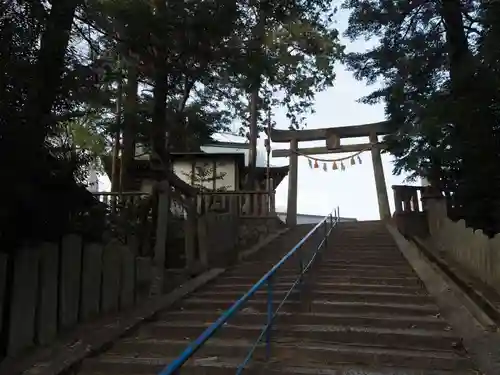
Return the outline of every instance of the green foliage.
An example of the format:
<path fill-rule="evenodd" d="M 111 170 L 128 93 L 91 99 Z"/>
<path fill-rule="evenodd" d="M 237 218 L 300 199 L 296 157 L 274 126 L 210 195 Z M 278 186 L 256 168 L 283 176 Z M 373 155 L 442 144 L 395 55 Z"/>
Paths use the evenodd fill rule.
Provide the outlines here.
<path fill-rule="evenodd" d="M 249 105 L 249 94 L 255 87 L 259 88 L 260 103 L 258 103 L 259 125 L 265 123 L 264 117 L 270 107 L 285 107 L 290 126 L 297 128 L 302 124 L 306 114 L 313 111 L 314 94 L 331 86 L 335 77 L 334 64 L 342 57 L 343 49 L 339 42 L 337 29 L 332 28 L 332 17 L 334 12 L 329 1 L 315 0 L 311 1 L 270 2 L 258 1 L 240 5 L 242 14 L 230 39 L 229 51 L 240 51 L 230 58 L 228 69 L 214 72 L 212 80 L 222 85 L 222 89 L 208 90 L 207 94 L 215 98 L 232 112 L 233 116 L 239 119 L 242 124 L 241 133 L 244 134 L 250 120 Z"/>
<path fill-rule="evenodd" d="M 240 122 L 244 129 L 248 124 L 248 93 L 258 87 L 260 100 L 257 107 L 260 117 L 272 106 L 285 106 L 293 126 L 299 126 L 305 113 L 311 111 L 315 93 L 332 85 L 334 77 L 333 65 L 342 55 L 336 32 L 332 27 L 330 0 L 252 1 L 217 0 L 170 2 L 159 0 L 75 0 L 42 1 L 12 0 L 7 4 L 9 13 L 3 12 L 5 4 L 0 5 L 0 94 L 0 160 L 5 166 L 4 179 L 13 185 L 3 184 L 2 196 L 9 196 L 8 202 L 0 208 L 0 249 L 13 249 L 19 241 L 53 238 L 76 228 L 90 228 L 92 222 L 102 222 L 89 214 L 95 211 L 96 202 L 83 186 L 88 166 L 101 156 L 110 154 L 117 134 L 122 133 L 127 140 L 122 149 L 130 150 L 134 142 L 163 146 L 162 137 L 168 132 L 170 150 L 196 150 L 215 133 L 227 129 L 233 122 Z"/>
<path fill-rule="evenodd" d="M 394 171 L 410 173 L 411 178 L 426 177 L 437 187 L 453 197 L 455 207 L 471 226 L 484 229 L 489 233 L 498 232 L 500 213 L 498 207 L 500 186 L 498 172 L 495 167 L 500 161 L 498 137 L 499 114 L 498 109 L 498 44 L 493 43 L 499 13 L 497 4 L 472 0 L 452 0 L 444 2 L 424 1 L 383 1 L 345 0 L 343 6 L 351 11 L 346 35 L 352 39 L 379 40 L 373 47 L 362 53 L 349 53 L 346 62 L 357 78 L 370 84 L 377 83 L 382 86 L 361 100 L 366 103 L 384 102 L 387 116 L 392 121 L 394 133 L 388 137 L 389 150 L 396 158 Z"/>

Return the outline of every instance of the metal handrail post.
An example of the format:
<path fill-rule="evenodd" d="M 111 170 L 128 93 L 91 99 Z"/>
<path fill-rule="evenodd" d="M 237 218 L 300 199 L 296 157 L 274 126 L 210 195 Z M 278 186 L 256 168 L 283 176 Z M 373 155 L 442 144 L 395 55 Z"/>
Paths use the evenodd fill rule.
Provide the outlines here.
<path fill-rule="evenodd" d="M 328 249 L 327 248 L 328 242 L 328 235 L 329 231 L 328 224 L 328 220 L 325 220 L 324 227 L 324 240 L 323 244 L 324 246 L 324 250 Z"/>
<path fill-rule="evenodd" d="M 303 249 L 299 249 L 303 251 L 299 251 L 299 281 L 298 286 L 299 290 L 301 289 L 303 281 L 303 274 L 304 270 L 303 253 L 304 253 Z"/>
<path fill-rule="evenodd" d="M 273 319 L 273 277 L 270 277 L 267 282 L 267 320 L 266 343 L 266 360 L 269 360 L 271 355 L 271 338 Z"/>

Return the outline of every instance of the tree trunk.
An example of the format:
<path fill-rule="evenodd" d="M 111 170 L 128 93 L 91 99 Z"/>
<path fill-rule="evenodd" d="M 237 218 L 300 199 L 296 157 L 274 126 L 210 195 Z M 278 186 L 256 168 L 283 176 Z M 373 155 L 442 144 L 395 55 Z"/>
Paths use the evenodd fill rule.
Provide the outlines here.
<path fill-rule="evenodd" d="M 173 187 L 181 190 L 184 194 L 191 195 L 195 194 L 196 190 L 182 180 L 172 172 L 171 168 L 169 150 L 167 135 L 170 131 L 168 124 L 166 104 L 168 91 L 168 74 L 166 64 L 168 51 L 157 45 L 157 55 L 155 63 L 155 85 L 153 90 L 154 104 L 152 118 L 151 147 L 154 155 L 159 158 L 163 166 L 163 170 L 165 177 Z M 165 19 L 164 15 L 168 14 L 165 0 L 155 0 L 155 5 L 157 9 L 157 13 L 160 19 Z"/>
<path fill-rule="evenodd" d="M 125 100 L 124 105 L 124 117 L 123 140 L 123 147 L 121 159 L 120 180 L 121 191 L 131 191 L 133 188 L 133 181 L 131 177 L 131 171 L 135 156 L 135 143 L 136 131 L 138 95 L 137 96 L 138 86 L 138 78 L 137 67 L 130 65 L 128 71 Z"/>
<path fill-rule="evenodd" d="M 250 95 L 250 103 L 249 107 L 250 111 L 249 132 L 249 143 L 250 147 L 249 152 L 249 163 L 248 167 L 246 189 L 249 190 L 253 190 L 255 185 L 256 173 L 257 148 L 258 130 L 258 115 L 259 87 L 257 84 L 257 87 L 253 88 Z"/>
<path fill-rule="evenodd" d="M 253 57 L 253 61 L 257 61 L 256 71 L 251 72 L 249 109 L 250 113 L 249 130 L 249 141 L 250 145 L 249 156 L 249 162 L 247 176 L 245 185 L 247 190 L 253 190 L 255 186 L 256 174 L 257 147 L 258 131 L 259 99 L 259 92 L 261 85 L 262 68 L 260 65 L 263 61 L 265 57 L 263 42 L 266 24 L 266 13 L 261 2 L 257 2 L 254 6 L 258 7 L 258 19 L 256 24 L 252 31 L 252 39 L 249 46 L 249 55 Z"/>
<path fill-rule="evenodd" d="M 162 171 L 165 177 L 173 187 L 178 189 L 184 194 L 191 196 L 195 194 L 196 190 L 188 184 L 181 180 L 176 174 L 172 172 L 169 151 L 167 135 L 170 129 L 168 125 L 167 116 L 166 104 L 168 89 L 167 80 L 168 76 L 165 70 L 165 59 L 159 58 L 156 65 L 155 84 L 153 91 L 154 103 L 152 118 L 151 145 L 154 156 L 159 158 L 163 166 Z"/>
<path fill-rule="evenodd" d="M 116 192 L 120 191 L 120 171 L 119 167 L 120 161 L 121 135 L 122 123 L 121 119 L 122 115 L 122 106 L 123 84 L 121 75 L 120 71 L 120 76 L 117 85 L 116 112 L 116 116 L 115 123 L 116 128 L 114 133 L 112 161 L 111 189 L 112 192 Z"/>
<path fill-rule="evenodd" d="M 469 45 L 465 31 L 462 15 L 462 9 L 461 0 L 448 0 L 441 2 L 442 6 L 441 11 L 446 30 L 446 41 L 448 50 L 450 67 L 450 76 L 454 95 L 458 95 L 465 83 L 471 79 L 474 69 L 474 65 L 473 56 L 469 48 Z"/>
<path fill-rule="evenodd" d="M 82 2 L 82 0 L 61 0 L 53 2 L 46 24 L 45 30 L 40 41 L 40 49 L 36 65 L 36 78 L 33 83 L 33 87 L 27 102 L 26 111 L 30 136 L 25 138 L 30 144 L 27 148 L 33 147 L 33 151 L 39 149 L 44 143 L 48 128 L 52 121 L 52 110 L 61 82 L 61 77 L 64 67 L 66 51 L 68 46 L 73 19 L 76 9 Z"/>

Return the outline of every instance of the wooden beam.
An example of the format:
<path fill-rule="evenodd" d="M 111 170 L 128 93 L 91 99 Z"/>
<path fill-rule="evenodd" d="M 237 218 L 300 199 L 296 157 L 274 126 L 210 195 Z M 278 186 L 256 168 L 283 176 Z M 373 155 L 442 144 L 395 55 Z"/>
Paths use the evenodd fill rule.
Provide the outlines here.
<path fill-rule="evenodd" d="M 325 140 L 328 136 L 327 132 L 332 132 L 338 135 L 339 138 L 368 137 L 371 131 L 373 131 L 378 135 L 385 135 L 390 133 L 389 121 L 384 121 L 380 122 L 358 125 L 316 129 L 294 130 L 287 130 L 273 129 L 271 132 L 271 140 L 274 142 L 289 142 L 293 139 L 297 139 L 299 141 L 310 141 Z"/>
<path fill-rule="evenodd" d="M 297 150 L 300 154 L 311 155 L 319 155 L 328 154 L 343 153 L 358 152 L 364 150 L 368 151 L 371 147 L 371 143 L 366 143 L 364 144 L 342 145 L 337 149 L 330 150 L 325 147 L 302 148 Z M 272 150 L 272 157 L 289 157 L 291 153 L 289 149 L 281 149 L 277 150 Z M 382 143 L 380 146 L 381 149 L 385 149 L 386 145 Z"/>

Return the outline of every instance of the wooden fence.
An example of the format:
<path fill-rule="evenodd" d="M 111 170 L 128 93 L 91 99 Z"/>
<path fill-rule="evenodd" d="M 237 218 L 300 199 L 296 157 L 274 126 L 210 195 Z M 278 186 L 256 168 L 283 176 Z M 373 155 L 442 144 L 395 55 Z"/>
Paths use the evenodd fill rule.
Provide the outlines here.
<path fill-rule="evenodd" d="M 86 242 L 78 235 L 70 234 L 61 239 L 60 243 L 46 243 L 40 246 L 22 248 L 13 255 L 0 254 L 0 315 L 0 327 L 3 355 L 14 356 L 35 345 L 43 345 L 52 342 L 60 332 L 68 330 L 81 322 L 87 321 L 101 314 L 117 312 L 132 306 L 138 301 L 137 259 L 127 247 L 113 241 L 106 244 Z"/>
<path fill-rule="evenodd" d="M 446 217 L 441 219 L 438 227 L 434 229 L 431 237 L 433 242 L 437 248 L 459 264 L 465 270 L 500 292 L 500 233 L 493 238 L 489 238 L 480 230 L 476 230 L 466 227 L 465 220 L 460 220 L 456 222 Z"/>
<path fill-rule="evenodd" d="M 34 247 L 24 247 L 9 255 L 0 253 L 0 360 L 5 356 L 16 356 L 32 346 L 51 344 L 62 332 L 67 331 L 79 324 L 105 314 L 117 313 L 134 305 L 151 291 L 153 279 L 151 264 L 156 262 L 156 251 L 145 254 L 131 237 L 139 238 L 143 242 L 154 243 L 157 239 L 157 218 L 161 203 L 159 198 L 138 193 L 123 194 L 103 193 L 97 195 L 98 199 L 108 207 L 108 223 L 112 228 L 104 235 L 102 243 L 86 241 L 82 236 L 75 234 L 66 235 L 57 243 L 47 243 Z M 183 259 L 176 263 L 178 268 L 222 266 L 236 260 L 238 247 L 248 238 L 267 234 L 272 226 L 266 221 L 271 219 L 274 205 L 272 197 L 266 192 L 203 193 L 196 197 L 184 198 L 172 190 L 168 206 L 171 220 L 166 223 L 168 227 L 164 250 L 172 255 L 166 257 L 165 268 L 173 266 L 176 257 Z M 241 217 L 252 221 L 240 226 Z M 139 205 L 146 209 L 135 210 Z"/>
<path fill-rule="evenodd" d="M 197 210 L 200 215 L 211 211 L 224 212 L 231 212 L 240 217 L 265 217 L 275 215 L 275 204 L 274 193 L 270 193 L 266 191 L 228 191 L 224 192 L 211 191 L 207 192 L 200 192 L 197 197 Z"/>
<path fill-rule="evenodd" d="M 394 216 L 399 231 L 405 235 L 425 238 L 427 237 L 434 246 L 444 257 L 454 261 L 464 270 L 500 292 L 500 233 L 493 238 L 489 238 L 481 231 L 467 227 L 464 220 L 454 220 L 449 217 L 449 210 L 455 211 L 449 200 L 442 195 L 431 192 L 428 188 L 413 186 L 393 186 L 396 208 Z"/>

